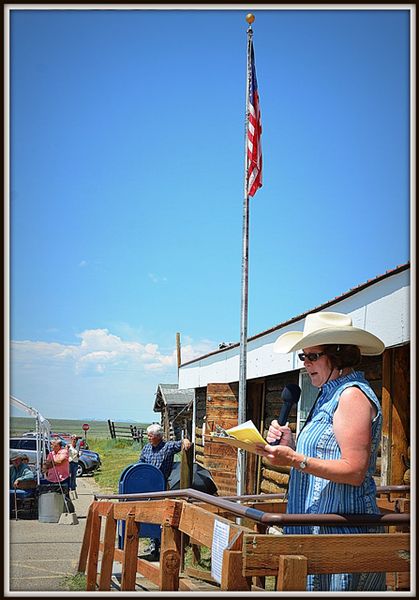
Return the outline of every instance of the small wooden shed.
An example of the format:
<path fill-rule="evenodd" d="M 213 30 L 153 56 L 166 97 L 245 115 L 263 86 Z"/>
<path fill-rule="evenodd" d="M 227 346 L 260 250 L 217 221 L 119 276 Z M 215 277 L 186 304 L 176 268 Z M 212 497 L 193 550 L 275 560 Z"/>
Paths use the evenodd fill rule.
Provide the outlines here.
<path fill-rule="evenodd" d="M 177 440 L 181 439 L 182 432 L 188 433 L 188 438 L 191 439 L 192 427 L 191 429 L 193 408 L 195 393 L 195 389 L 179 389 L 177 384 L 167 384 L 161 383 L 157 385 L 156 397 L 152 411 L 161 413 L 161 424 L 164 429 L 165 440 Z"/>
<path fill-rule="evenodd" d="M 265 437 L 271 420 L 278 417 L 281 407 L 281 392 L 287 383 L 298 383 L 302 389 L 301 401 L 290 415 L 290 426 L 297 434 L 303 425 L 317 393 L 296 354 L 280 355 L 273 353 L 272 347 L 279 335 L 287 331 L 303 329 L 305 316 L 310 312 L 328 310 L 350 314 L 354 325 L 368 330 L 382 339 L 386 347 L 382 356 L 364 357 L 360 366 L 382 404 L 383 416 L 383 427 L 379 459 L 377 464 L 376 483 L 380 485 L 397 485 L 409 483 L 410 441 L 410 265 L 407 263 L 352 289 L 338 297 L 248 339 L 247 354 L 246 419 L 252 420 Z M 203 428 L 208 433 L 216 423 L 226 429 L 238 423 L 238 386 L 239 344 L 233 344 L 181 365 L 179 371 L 179 387 L 195 388 L 194 430 L 195 434 L 195 459 L 211 472 L 221 495 L 233 495 L 237 492 L 236 483 L 237 451 L 203 436 Z M 246 493 L 273 493 L 286 491 L 289 475 L 289 468 L 275 468 L 258 456 L 247 453 L 246 472 Z"/>

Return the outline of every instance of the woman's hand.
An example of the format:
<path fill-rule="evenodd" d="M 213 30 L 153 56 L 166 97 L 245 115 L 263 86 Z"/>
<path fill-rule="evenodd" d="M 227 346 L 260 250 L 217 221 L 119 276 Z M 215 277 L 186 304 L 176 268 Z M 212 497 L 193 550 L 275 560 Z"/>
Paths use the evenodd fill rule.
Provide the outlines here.
<path fill-rule="evenodd" d="M 267 437 L 268 444 L 279 440 L 279 445 L 284 446 L 288 446 L 294 449 L 295 447 L 293 436 L 292 432 L 288 426 L 283 426 L 279 425 L 277 420 L 273 420 L 270 425 Z"/>
<path fill-rule="evenodd" d="M 291 448 L 289 446 L 283 445 L 272 446 L 268 444 L 264 446 L 261 444 L 257 444 L 257 453 L 267 458 L 269 462 L 275 466 L 291 466 L 293 460 L 295 456 L 295 451 Z"/>

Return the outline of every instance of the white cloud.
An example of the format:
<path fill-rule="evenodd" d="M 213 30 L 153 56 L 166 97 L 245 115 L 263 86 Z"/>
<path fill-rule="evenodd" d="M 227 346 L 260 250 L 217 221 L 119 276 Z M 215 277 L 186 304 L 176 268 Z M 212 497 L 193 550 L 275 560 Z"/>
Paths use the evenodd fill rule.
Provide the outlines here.
<path fill-rule="evenodd" d="M 148 273 L 148 276 L 151 281 L 156 284 L 161 283 L 167 282 L 167 278 L 164 276 L 157 275 L 153 273 Z"/>
<path fill-rule="evenodd" d="M 81 268 L 85 267 L 89 264 L 88 263 L 86 260 L 82 260 L 79 264 L 78 266 Z"/>
<path fill-rule="evenodd" d="M 67 365 L 73 368 L 75 374 L 80 375 L 93 373 L 104 374 L 120 370 L 155 371 L 159 370 L 163 373 L 176 367 L 176 349 L 169 353 L 162 353 L 156 343 L 143 343 L 132 341 L 126 341 L 104 328 L 86 330 L 76 336 L 80 339 L 80 344 L 62 344 L 54 342 L 24 341 L 12 341 L 11 350 L 13 361 L 29 368 L 41 363 L 51 366 Z M 181 349 L 182 362 L 186 362 L 214 350 L 215 344 L 209 340 L 205 340 L 195 343 L 188 337 L 187 342 Z"/>
<path fill-rule="evenodd" d="M 176 350 L 173 346 L 162 352 L 157 343 L 127 340 L 104 329 L 86 329 L 77 335 L 77 343 L 73 344 L 27 340 L 11 342 L 11 393 L 38 409 L 48 418 L 86 418 L 86 412 L 100 419 L 138 419 L 144 422 L 151 422 L 159 418 L 153 411 L 155 391 L 158 383 L 175 383 L 177 379 Z M 182 341 L 182 362 L 186 362 L 213 350 L 218 346 L 209 340 L 195 341 L 185 335 Z"/>
<path fill-rule="evenodd" d="M 185 338 L 186 343 L 181 343 L 181 359 L 182 363 L 188 362 L 194 359 L 207 354 L 217 349 L 217 345 L 213 341 L 205 339 L 195 343 L 189 338 Z"/>

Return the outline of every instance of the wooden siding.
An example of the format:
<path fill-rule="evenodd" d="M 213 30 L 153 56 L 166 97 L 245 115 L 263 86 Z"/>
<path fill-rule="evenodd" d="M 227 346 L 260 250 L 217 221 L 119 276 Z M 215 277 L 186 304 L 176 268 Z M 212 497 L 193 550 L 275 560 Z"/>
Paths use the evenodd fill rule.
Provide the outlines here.
<path fill-rule="evenodd" d="M 206 438 L 204 449 L 204 467 L 210 471 L 213 479 L 218 489 L 218 495 L 232 495 L 236 494 L 237 488 L 236 479 L 237 457 L 236 449 L 210 441 Z M 237 425 L 238 415 L 238 384 L 219 384 L 213 383 L 208 385 L 207 389 L 206 408 L 206 416 L 208 432 L 215 430 L 215 425 L 218 425 L 225 429 Z"/>

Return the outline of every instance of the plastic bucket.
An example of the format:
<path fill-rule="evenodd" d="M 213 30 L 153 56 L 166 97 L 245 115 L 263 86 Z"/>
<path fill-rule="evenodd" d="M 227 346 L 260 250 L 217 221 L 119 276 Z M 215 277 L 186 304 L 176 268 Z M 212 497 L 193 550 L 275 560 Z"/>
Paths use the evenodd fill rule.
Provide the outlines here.
<path fill-rule="evenodd" d="M 64 511 L 65 506 L 63 497 L 61 493 L 50 492 L 40 494 L 38 501 L 38 519 L 40 522 L 57 523 Z"/>

